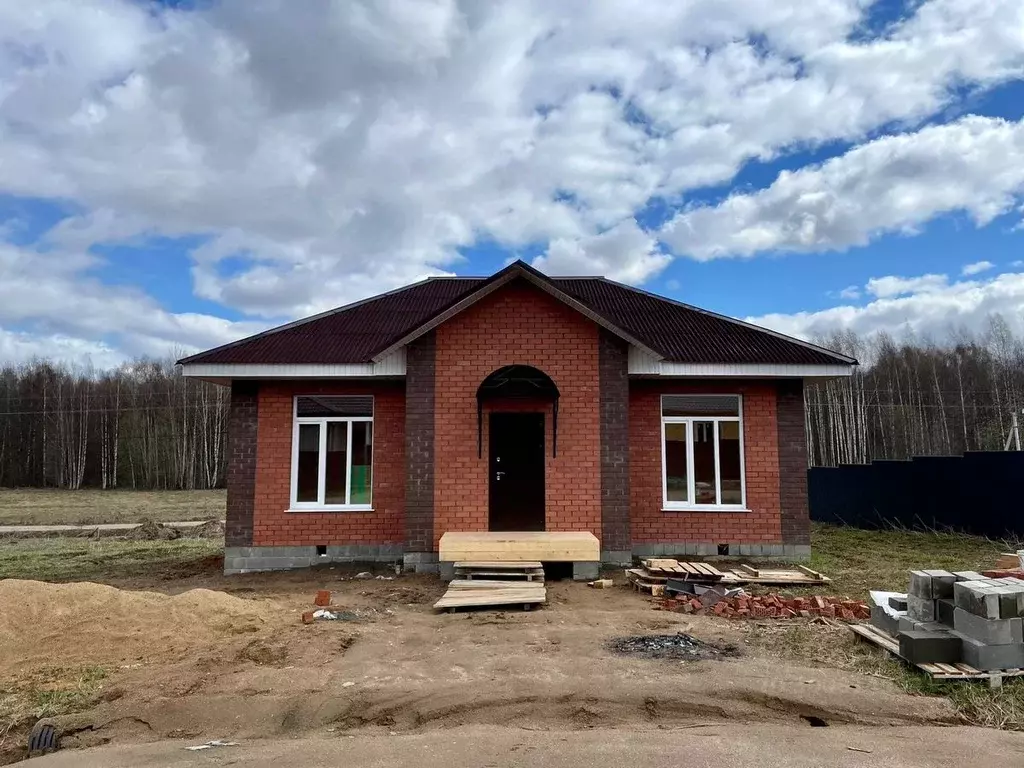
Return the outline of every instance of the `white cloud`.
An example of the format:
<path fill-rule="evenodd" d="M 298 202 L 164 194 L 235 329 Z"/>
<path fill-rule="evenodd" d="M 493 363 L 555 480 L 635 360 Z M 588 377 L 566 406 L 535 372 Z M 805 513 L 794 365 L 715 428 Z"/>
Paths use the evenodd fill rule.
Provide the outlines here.
<path fill-rule="evenodd" d="M 992 269 L 996 266 L 996 265 L 989 261 L 982 260 L 977 262 L 971 263 L 963 266 L 960 273 L 965 276 L 973 276 Z"/>
<path fill-rule="evenodd" d="M 1002 119 L 968 116 L 954 123 L 926 128 L 917 132 L 881 138 L 858 147 L 819 166 L 784 173 L 768 188 L 754 193 L 732 195 L 719 205 L 690 208 L 676 216 L 666 227 L 662 237 L 677 250 L 702 260 L 731 256 L 751 256 L 767 250 L 822 251 L 867 244 L 877 233 L 910 231 L 942 213 L 965 210 L 979 227 L 1012 208 L 1024 185 L 1024 122 L 1009 122 Z"/>
<path fill-rule="evenodd" d="M 870 279 L 865 286 L 866 292 L 878 298 L 884 299 L 912 293 L 929 293 L 943 290 L 948 284 L 948 276 L 940 274 L 927 274 L 921 276 L 906 278 L 908 277 L 888 276 Z"/>
<path fill-rule="evenodd" d="M 772 314 L 747 319 L 752 322 L 803 338 L 826 336 L 836 330 L 850 330 L 862 336 L 882 331 L 898 336 L 910 331 L 919 336 L 943 337 L 960 328 L 965 328 L 978 332 L 983 331 L 990 315 L 1000 313 L 1017 333 L 1024 333 L 1024 273 L 1004 273 L 986 280 L 971 280 L 947 283 L 944 276 L 929 275 L 917 279 L 917 287 L 910 290 L 901 290 L 914 282 L 915 278 L 883 277 L 869 281 L 869 285 L 889 286 L 889 290 L 881 289 L 874 300 L 863 306 L 838 306 L 816 312 L 802 312 L 790 314 Z"/>
<path fill-rule="evenodd" d="M 537 264 L 554 272 L 598 272 L 639 283 L 660 272 L 671 257 L 635 220 L 653 197 L 679 202 L 691 189 L 730 181 L 744 163 L 835 140 L 855 143 L 891 125 L 909 128 L 957 103 L 963 91 L 987 88 L 1024 73 L 1024 5 L 1017 0 L 934 0 L 912 5 L 907 19 L 874 38 L 861 34 L 871 0 L 738 0 L 728 3 L 599 1 L 465 2 L 223 0 L 179 11 L 126 0 L 37 0 L 0 4 L 0 193 L 62 201 L 77 212 L 43 244 L 65 254 L 84 254 L 96 243 L 139 242 L 150 235 L 193 235 L 204 242 L 192 256 L 195 295 L 259 317 L 299 316 L 458 266 L 460 249 L 487 239 L 512 250 L 539 245 L 546 250 Z M 981 224 L 1003 210 L 1020 185 L 1017 124 L 973 119 L 871 143 L 818 170 L 782 176 L 770 190 L 684 213 L 666 238 L 671 247 L 703 258 L 775 248 L 820 250 L 863 242 L 875 232 L 916 226 L 941 211 L 966 210 Z M 213 317 L 172 314 L 138 292 L 108 288 L 86 278 L 79 292 L 97 297 L 98 323 L 71 316 L 85 299 L 48 310 L 18 312 L 102 340 L 118 317 L 109 307 L 145 307 L 141 339 L 204 343 L 242 329 Z M 895 153 L 887 172 L 881 170 L 887 150 Z M 12 275 L 21 286 L 31 280 L 27 272 Z M 1008 152 L 993 169 L 991 154 Z"/>
<path fill-rule="evenodd" d="M 861 296 L 861 292 L 859 287 L 855 285 L 850 285 L 838 292 L 838 296 L 841 298 L 851 300 L 858 300 Z"/>

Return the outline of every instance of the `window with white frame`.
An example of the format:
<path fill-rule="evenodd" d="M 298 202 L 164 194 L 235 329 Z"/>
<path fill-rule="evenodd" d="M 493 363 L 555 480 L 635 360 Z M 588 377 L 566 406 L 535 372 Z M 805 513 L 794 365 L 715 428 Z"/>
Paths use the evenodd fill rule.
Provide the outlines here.
<path fill-rule="evenodd" d="M 665 509 L 743 509 L 745 505 L 745 480 L 744 476 L 741 399 L 739 395 L 662 395 L 662 443 L 663 499 Z"/>
<path fill-rule="evenodd" d="M 292 473 L 292 508 L 297 509 L 339 509 L 369 510 L 371 506 L 373 423 L 373 396 L 300 396 L 295 398 Z"/>

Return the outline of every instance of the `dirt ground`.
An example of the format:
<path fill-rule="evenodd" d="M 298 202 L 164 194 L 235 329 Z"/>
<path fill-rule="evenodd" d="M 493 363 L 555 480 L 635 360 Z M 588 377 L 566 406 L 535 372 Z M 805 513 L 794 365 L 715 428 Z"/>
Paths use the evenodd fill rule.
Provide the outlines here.
<path fill-rule="evenodd" d="M 549 603 L 542 609 L 435 614 L 430 605 L 445 589 L 435 577 L 417 576 L 364 580 L 334 569 L 229 577 L 211 571 L 176 580 L 137 578 L 108 581 L 121 589 L 179 595 L 175 598 L 88 588 L 89 602 L 76 604 L 74 592 L 51 593 L 62 586 L 5 582 L 8 588 L 40 589 L 54 609 L 39 607 L 16 627 L 0 618 L 0 689 L 45 664 L 98 667 L 104 672 L 85 712 L 59 718 L 66 748 L 187 738 L 191 744 L 213 739 L 256 740 L 298 736 L 325 737 L 421 734 L 443 729 L 497 725 L 538 731 L 686 727 L 698 723 L 761 724 L 809 728 L 819 725 L 921 726 L 959 722 L 946 699 L 905 695 L 889 679 L 783 661 L 746 644 L 743 622 L 655 611 L 650 600 L 627 589 L 595 590 L 567 581 L 549 582 Z M 633 658 L 612 653 L 608 642 L 625 635 L 681 632 L 712 643 L 739 646 L 739 658 L 693 662 Z M 353 614 L 351 620 L 302 625 L 300 618 L 319 587 L 333 590 L 336 604 Z M 8 732 L 1 752 L 6 762 L 21 758 L 27 721 Z M 67 624 L 67 613 L 76 614 L 78 624 Z"/>

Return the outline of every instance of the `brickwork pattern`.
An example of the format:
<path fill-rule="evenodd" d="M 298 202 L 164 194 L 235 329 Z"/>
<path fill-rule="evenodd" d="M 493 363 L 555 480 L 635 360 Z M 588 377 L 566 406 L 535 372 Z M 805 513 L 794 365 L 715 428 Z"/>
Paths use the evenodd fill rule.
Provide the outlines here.
<path fill-rule="evenodd" d="M 545 486 L 546 528 L 550 531 L 586 530 L 602 536 L 598 326 L 552 297 L 522 281 L 515 281 L 493 293 L 436 329 L 434 546 L 445 531 L 484 531 L 488 530 L 489 495 L 487 414 L 493 410 L 529 410 L 545 412 Z M 561 392 L 558 426 L 558 456 L 552 457 L 552 406 L 543 402 L 488 403 L 483 422 L 483 455 L 478 458 L 476 390 L 483 379 L 498 368 L 511 364 L 532 365 L 550 376 Z"/>
<path fill-rule="evenodd" d="M 236 381 L 232 383 L 228 430 L 228 445 L 226 483 L 227 496 L 225 542 L 227 546 L 249 546 L 253 544 L 254 503 L 257 463 L 258 387 L 252 382 Z"/>
<path fill-rule="evenodd" d="M 300 546 L 305 545 L 402 543 L 405 539 L 404 519 L 406 486 L 405 437 L 405 398 L 403 382 L 372 382 L 328 383 L 289 381 L 263 384 L 259 390 L 259 423 L 257 436 L 254 531 L 252 544 L 256 546 Z M 341 395 L 374 395 L 374 415 L 372 499 L 373 512 L 289 512 L 293 429 L 293 397 L 306 394 Z"/>
<path fill-rule="evenodd" d="M 782 540 L 790 544 L 810 544 L 810 525 L 807 480 L 807 439 L 805 425 L 804 392 L 802 380 L 779 381 L 777 406 Z"/>
<path fill-rule="evenodd" d="M 624 552 L 631 548 L 629 482 L 629 406 L 628 347 L 626 343 L 606 330 L 601 328 L 599 337 L 600 432 L 601 438 L 601 484 L 602 546 L 604 550 Z"/>
<path fill-rule="evenodd" d="M 436 350 L 435 335 L 432 331 L 409 345 L 407 351 L 405 444 L 407 473 L 406 482 L 405 540 L 406 552 L 431 552 L 433 546 L 434 496 L 435 354 Z"/>
<path fill-rule="evenodd" d="M 631 382 L 629 411 L 631 529 L 633 544 L 667 542 L 750 543 L 781 542 L 780 488 L 776 396 L 775 384 L 768 382 L 662 382 L 641 380 Z M 743 396 L 743 430 L 747 512 L 663 512 L 661 444 L 661 394 L 688 394 L 708 394 L 738 393 Z"/>

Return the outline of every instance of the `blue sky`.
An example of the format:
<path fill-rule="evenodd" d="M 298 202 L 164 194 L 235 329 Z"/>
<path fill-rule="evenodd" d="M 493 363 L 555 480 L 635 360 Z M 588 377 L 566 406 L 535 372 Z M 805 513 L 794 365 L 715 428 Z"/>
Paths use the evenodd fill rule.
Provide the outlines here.
<path fill-rule="evenodd" d="M 810 339 L 845 330 L 944 337 L 959 328 L 981 333 L 995 312 L 1024 333 L 1024 255 L 1020 250 L 1024 175 L 1024 5 L 1017 0 L 736 0 L 730 3 L 526 2 L 369 2 L 40 0 L 0 7 L 0 361 L 17 362 L 40 355 L 105 368 L 140 355 L 167 356 L 201 349 L 435 274 L 487 274 L 520 257 L 551 274 L 599 274 Z"/>

